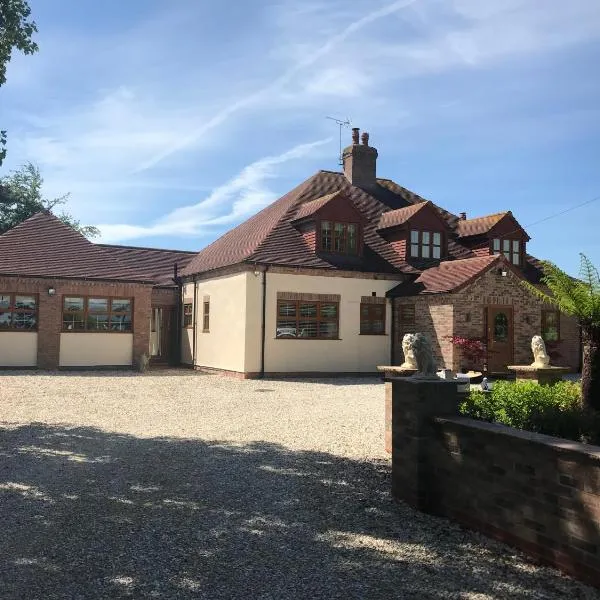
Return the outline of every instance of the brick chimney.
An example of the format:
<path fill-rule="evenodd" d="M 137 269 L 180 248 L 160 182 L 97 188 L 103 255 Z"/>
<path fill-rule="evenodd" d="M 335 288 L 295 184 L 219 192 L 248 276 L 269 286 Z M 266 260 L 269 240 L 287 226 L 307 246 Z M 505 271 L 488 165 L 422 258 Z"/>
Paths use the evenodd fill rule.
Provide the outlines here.
<path fill-rule="evenodd" d="M 378 154 L 377 150 L 369 145 L 369 134 L 364 131 L 361 137 L 359 128 L 352 128 L 352 144 L 344 149 L 343 154 L 343 162 L 344 174 L 350 183 L 355 186 L 366 188 L 372 187 L 376 185 L 376 162 Z M 359 137 L 363 143 L 359 144 Z"/>

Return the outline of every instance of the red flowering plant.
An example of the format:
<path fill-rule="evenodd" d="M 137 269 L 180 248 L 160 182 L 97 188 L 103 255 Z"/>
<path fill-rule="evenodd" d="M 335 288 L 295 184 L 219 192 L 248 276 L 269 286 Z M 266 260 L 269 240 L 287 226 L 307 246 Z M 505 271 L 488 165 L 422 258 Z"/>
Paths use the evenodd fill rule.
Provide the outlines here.
<path fill-rule="evenodd" d="M 487 347 L 485 341 L 480 338 L 470 338 L 455 335 L 447 337 L 453 345 L 460 349 L 461 353 L 461 370 L 466 371 L 468 368 L 473 370 L 477 369 L 485 371 L 487 366 L 485 363 L 487 355 Z"/>

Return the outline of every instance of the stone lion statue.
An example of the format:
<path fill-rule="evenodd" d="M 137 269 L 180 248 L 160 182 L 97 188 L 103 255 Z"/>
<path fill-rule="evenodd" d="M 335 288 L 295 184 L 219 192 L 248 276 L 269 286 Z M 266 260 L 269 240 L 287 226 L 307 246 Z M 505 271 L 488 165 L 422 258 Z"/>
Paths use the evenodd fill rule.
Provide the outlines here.
<path fill-rule="evenodd" d="M 422 333 L 417 333 L 412 336 L 411 345 L 411 350 L 415 358 L 418 371 L 414 376 L 420 378 L 433 378 L 437 379 L 437 366 L 433 354 L 431 343 L 428 337 Z"/>
<path fill-rule="evenodd" d="M 534 361 L 531 366 L 533 367 L 544 368 L 550 366 L 550 359 L 547 353 L 545 343 L 542 337 L 536 334 L 532 339 L 531 345 Z"/>
<path fill-rule="evenodd" d="M 401 368 L 412 369 L 416 369 L 418 368 L 414 351 L 413 343 L 414 341 L 414 334 L 408 333 L 403 336 L 402 344 L 402 348 L 404 355 L 404 361 L 401 366 Z"/>

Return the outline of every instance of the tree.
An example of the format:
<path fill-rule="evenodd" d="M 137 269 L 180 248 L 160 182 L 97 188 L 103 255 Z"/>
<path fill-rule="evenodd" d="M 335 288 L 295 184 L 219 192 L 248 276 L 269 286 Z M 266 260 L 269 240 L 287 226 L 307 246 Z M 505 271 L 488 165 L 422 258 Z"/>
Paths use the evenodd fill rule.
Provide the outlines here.
<path fill-rule="evenodd" d="M 532 293 L 545 302 L 554 305 L 562 312 L 577 318 L 581 327 L 583 348 L 582 381 L 582 398 L 584 405 L 600 412 L 600 277 L 598 271 L 587 257 L 581 253 L 580 279 L 574 279 L 568 275 L 551 262 L 546 261 L 542 263 L 544 274 L 541 281 L 550 289 L 550 295 L 528 283 L 524 284 Z"/>
<path fill-rule="evenodd" d="M 42 196 L 42 189 L 43 179 L 38 168 L 30 162 L 19 169 L 0 179 L 0 234 L 13 227 L 41 210 L 53 211 L 58 206 L 64 205 L 68 199 L 69 194 L 50 200 Z M 66 224 L 87 237 L 95 237 L 99 235 L 99 229 L 93 226 L 82 226 L 80 222 L 72 217 L 69 213 L 63 211 L 56 216 Z"/>
<path fill-rule="evenodd" d="M 26 0 L 0 0 L 0 88 L 6 81 L 6 72 L 7 66 L 15 49 L 26 54 L 34 54 L 38 49 L 37 44 L 31 40 L 32 36 L 38 30 L 35 22 L 29 19 L 31 10 Z M 6 131 L 2 130 L 0 134 L 0 166 L 6 155 Z"/>

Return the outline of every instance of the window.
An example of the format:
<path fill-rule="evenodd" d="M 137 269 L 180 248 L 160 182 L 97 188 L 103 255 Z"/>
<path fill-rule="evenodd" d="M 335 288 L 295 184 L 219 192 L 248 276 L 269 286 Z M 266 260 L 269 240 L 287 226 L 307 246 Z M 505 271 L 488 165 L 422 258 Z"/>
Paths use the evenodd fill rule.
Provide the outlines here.
<path fill-rule="evenodd" d="M 183 328 L 189 328 L 193 327 L 193 303 L 183 303 Z"/>
<path fill-rule="evenodd" d="M 354 255 L 358 254 L 358 225 L 353 223 L 342 223 L 327 221 L 321 221 L 321 250 L 329 252 L 333 252 Z"/>
<path fill-rule="evenodd" d="M 361 303 L 360 308 L 360 335 L 381 335 L 385 334 L 385 328 L 386 304 L 377 304 Z"/>
<path fill-rule="evenodd" d="M 439 232 L 435 232 L 411 230 L 410 235 L 411 250 L 410 253 L 411 257 L 418 258 L 427 258 L 440 259 L 442 255 L 442 234 Z"/>
<path fill-rule="evenodd" d="M 542 313 L 541 324 L 542 338 L 547 342 L 557 342 L 560 338 L 560 315 L 559 311 L 551 310 L 543 310 Z"/>
<path fill-rule="evenodd" d="M 400 305 L 399 307 L 398 314 L 399 322 L 403 324 L 415 324 L 415 304 L 407 304 L 405 305 Z"/>
<path fill-rule="evenodd" d="M 0 293 L 0 330 L 12 330 L 29 331 L 36 330 L 37 326 L 37 297 L 33 295 L 25 295 L 6 293 Z"/>
<path fill-rule="evenodd" d="M 493 254 L 498 254 L 503 253 L 505 257 L 515 265 L 519 266 L 521 263 L 521 245 L 519 240 L 512 240 L 495 238 L 492 242 L 492 246 Z"/>
<path fill-rule="evenodd" d="M 307 301 L 298 300 L 278 300 L 277 324 L 276 329 L 276 337 L 282 339 L 338 339 L 339 331 L 339 304 L 335 302 Z"/>
<path fill-rule="evenodd" d="M 210 326 L 210 299 L 205 297 L 203 304 L 203 332 L 209 332 Z"/>
<path fill-rule="evenodd" d="M 64 296 L 63 301 L 63 331 L 73 332 L 82 331 L 91 331 L 111 333 L 116 332 L 122 332 L 126 333 L 132 331 L 132 300 L 128 298 L 82 297 Z"/>

